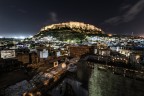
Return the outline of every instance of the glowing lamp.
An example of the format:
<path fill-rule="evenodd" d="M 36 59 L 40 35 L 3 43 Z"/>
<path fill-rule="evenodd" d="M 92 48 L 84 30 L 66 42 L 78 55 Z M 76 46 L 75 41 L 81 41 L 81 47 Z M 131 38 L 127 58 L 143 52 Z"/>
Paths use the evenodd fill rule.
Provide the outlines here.
<path fill-rule="evenodd" d="M 62 63 L 61 66 L 63 69 L 66 68 L 66 64 L 64 63 Z"/>

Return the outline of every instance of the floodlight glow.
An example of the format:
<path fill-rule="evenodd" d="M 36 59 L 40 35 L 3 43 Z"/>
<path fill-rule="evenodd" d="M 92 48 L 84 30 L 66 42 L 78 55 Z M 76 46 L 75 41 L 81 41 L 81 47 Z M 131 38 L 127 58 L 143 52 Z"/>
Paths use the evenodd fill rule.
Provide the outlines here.
<path fill-rule="evenodd" d="M 72 43 L 74 43 L 73 39 L 71 42 Z"/>

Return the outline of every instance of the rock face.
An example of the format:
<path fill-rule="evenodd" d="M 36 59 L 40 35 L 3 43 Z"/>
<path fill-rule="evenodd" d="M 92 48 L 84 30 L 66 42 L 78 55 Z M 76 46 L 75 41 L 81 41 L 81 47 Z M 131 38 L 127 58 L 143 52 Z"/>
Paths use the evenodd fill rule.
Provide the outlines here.
<path fill-rule="evenodd" d="M 71 22 L 73 21 L 70 22 L 62 23 L 49 25 L 44 27 L 40 30 L 40 32 L 53 30 L 54 29 L 70 29 L 74 31 L 80 32 L 84 32 L 85 30 L 86 34 L 90 34 L 90 33 L 92 30 L 94 34 L 95 31 L 95 35 L 97 33 L 104 33 L 101 29 L 96 27 L 93 25 L 87 24 L 80 22 Z"/>
<path fill-rule="evenodd" d="M 95 66 L 90 79 L 89 82 L 89 96 L 144 96 L 144 83 L 143 81 L 139 81 L 134 79 L 132 79 L 118 75 L 113 74 L 112 72 L 99 70 L 98 69 L 96 64 Z"/>

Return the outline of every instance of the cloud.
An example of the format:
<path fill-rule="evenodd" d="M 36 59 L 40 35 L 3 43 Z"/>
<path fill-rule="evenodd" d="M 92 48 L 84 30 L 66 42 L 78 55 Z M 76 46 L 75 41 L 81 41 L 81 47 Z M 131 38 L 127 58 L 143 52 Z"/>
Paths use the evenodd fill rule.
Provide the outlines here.
<path fill-rule="evenodd" d="M 129 4 L 121 7 L 120 10 L 126 10 L 122 15 L 113 17 L 106 20 L 105 19 L 105 23 L 107 23 L 115 25 L 122 23 L 131 21 L 136 18 L 137 15 L 143 10 L 144 6 L 144 0 L 140 0 L 135 4 L 133 6 Z"/>
<path fill-rule="evenodd" d="M 126 4 L 120 7 L 120 11 L 124 11 L 130 8 L 131 6 L 131 4 Z"/>
<path fill-rule="evenodd" d="M 47 25 L 56 23 L 60 20 L 58 20 L 58 16 L 56 12 L 50 12 L 49 11 L 48 16 L 45 21 L 45 22 L 42 23 L 45 25 Z"/>
<path fill-rule="evenodd" d="M 121 18 L 120 16 L 115 16 L 117 17 L 108 18 L 110 19 L 105 20 L 105 23 L 108 23 L 118 25 L 122 19 Z"/>
<path fill-rule="evenodd" d="M 27 13 L 27 11 L 23 9 L 17 9 L 17 11 L 24 14 L 25 13 Z"/>
<path fill-rule="evenodd" d="M 139 12 L 141 12 L 144 7 L 144 0 L 139 0 L 139 2 L 138 2 L 132 7 L 131 8 L 131 9 L 127 11 L 127 13 L 123 15 L 124 19 L 123 20 L 124 22 L 128 22 L 132 20 L 136 17 Z"/>
<path fill-rule="evenodd" d="M 56 12 L 51 12 L 49 13 L 50 19 L 52 22 L 57 22 L 58 20 Z"/>

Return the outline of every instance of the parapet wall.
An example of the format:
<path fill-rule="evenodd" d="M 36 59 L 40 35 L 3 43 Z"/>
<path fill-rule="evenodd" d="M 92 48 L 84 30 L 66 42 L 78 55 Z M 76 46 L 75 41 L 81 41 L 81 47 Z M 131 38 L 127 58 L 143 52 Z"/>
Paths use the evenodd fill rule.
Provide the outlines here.
<path fill-rule="evenodd" d="M 112 72 L 113 71 L 107 70 L 101 70 L 97 67 L 100 67 L 100 65 L 96 65 L 95 63 L 94 68 L 94 69 L 92 73 L 91 77 L 89 81 L 89 96 L 144 96 L 144 81 L 137 80 L 133 78 L 131 78 L 125 77 L 121 75 L 117 75 Z"/>

